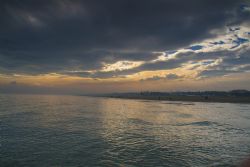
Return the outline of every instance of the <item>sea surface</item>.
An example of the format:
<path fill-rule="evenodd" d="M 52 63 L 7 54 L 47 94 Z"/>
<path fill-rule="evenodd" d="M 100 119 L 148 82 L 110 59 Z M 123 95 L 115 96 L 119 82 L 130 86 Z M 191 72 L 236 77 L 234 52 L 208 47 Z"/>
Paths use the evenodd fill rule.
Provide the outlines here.
<path fill-rule="evenodd" d="M 157 167 L 163 166 L 172 167 L 198 167 L 217 166 L 224 167 L 237 166 L 241 161 L 250 156 L 250 105 L 246 104 L 183 102 L 153 101 L 147 100 L 133 100 L 76 96 L 34 95 L 0 95 L 0 167 L 78 167 L 82 166 L 86 167 L 91 166 L 104 167 L 148 167 L 146 166 Z"/>

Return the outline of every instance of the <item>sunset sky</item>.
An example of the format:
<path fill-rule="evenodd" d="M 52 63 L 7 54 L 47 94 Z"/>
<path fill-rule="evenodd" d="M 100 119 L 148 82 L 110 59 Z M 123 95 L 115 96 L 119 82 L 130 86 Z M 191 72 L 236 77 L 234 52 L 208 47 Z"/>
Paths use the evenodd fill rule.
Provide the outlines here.
<path fill-rule="evenodd" d="M 250 89 L 250 2 L 246 0 L 98 0 L 0 0 L 0 93 L 55 93 L 78 94 L 138 91 L 184 91 L 215 90 Z"/>

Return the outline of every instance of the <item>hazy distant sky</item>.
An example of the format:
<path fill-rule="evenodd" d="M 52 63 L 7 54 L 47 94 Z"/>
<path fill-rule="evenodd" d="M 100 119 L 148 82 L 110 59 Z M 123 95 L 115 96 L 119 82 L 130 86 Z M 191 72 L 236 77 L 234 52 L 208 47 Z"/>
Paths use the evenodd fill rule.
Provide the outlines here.
<path fill-rule="evenodd" d="M 98 93 L 109 92 L 142 91 L 211 90 L 250 89 L 250 1 L 242 0 L 0 0 L 0 92 L 45 93 Z"/>

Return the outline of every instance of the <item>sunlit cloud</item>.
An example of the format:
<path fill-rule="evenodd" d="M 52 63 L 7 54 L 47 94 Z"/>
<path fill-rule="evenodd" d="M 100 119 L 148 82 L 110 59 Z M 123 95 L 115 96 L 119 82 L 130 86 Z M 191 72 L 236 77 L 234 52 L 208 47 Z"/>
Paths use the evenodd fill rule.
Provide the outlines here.
<path fill-rule="evenodd" d="M 175 58 L 175 54 L 173 54 L 177 52 L 172 53 L 170 52 L 153 52 L 153 54 L 159 54 L 161 55 L 157 57 L 157 59 L 152 60 L 149 62 L 153 63 L 161 61 L 167 61 Z"/>
<path fill-rule="evenodd" d="M 145 62 L 141 61 L 137 61 L 139 62 L 133 61 L 119 61 L 113 64 L 109 64 L 103 63 L 103 67 L 101 71 L 104 72 L 116 71 L 120 71 L 132 69 L 140 66 Z"/>

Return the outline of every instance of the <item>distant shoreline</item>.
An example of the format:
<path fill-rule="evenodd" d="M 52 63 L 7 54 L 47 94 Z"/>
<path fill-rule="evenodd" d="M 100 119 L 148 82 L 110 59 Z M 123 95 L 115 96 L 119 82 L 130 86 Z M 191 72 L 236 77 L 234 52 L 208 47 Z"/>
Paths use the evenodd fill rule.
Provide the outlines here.
<path fill-rule="evenodd" d="M 243 103 L 250 104 L 250 98 L 248 97 L 212 97 L 208 97 L 192 96 L 170 96 L 160 97 L 156 97 L 134 96 L 101 96 L 104 97 L 114 98 L 125 99 L 134 99 L 147 100 L 151 100 L 168 101 L 177 101 L 194 102 L 211 102 L 228 103 Z"/>
<path fill-rule="evenodd" d="M 175 101 L 196 102 L 209 102 L 230 103 L 250 103 L 250 93 L 249 91 L 241 90 L 232 90 L 234 91 L 224 92 L 213 91 L 197 92 L 175 92 L 171 93 L 157 92 L 151 92 L 131 93 L 115 93 L 111 94 L 101 95 L 101 97 L 117 98 L 124 99 L 135 99 L 150 100 Z"/>

